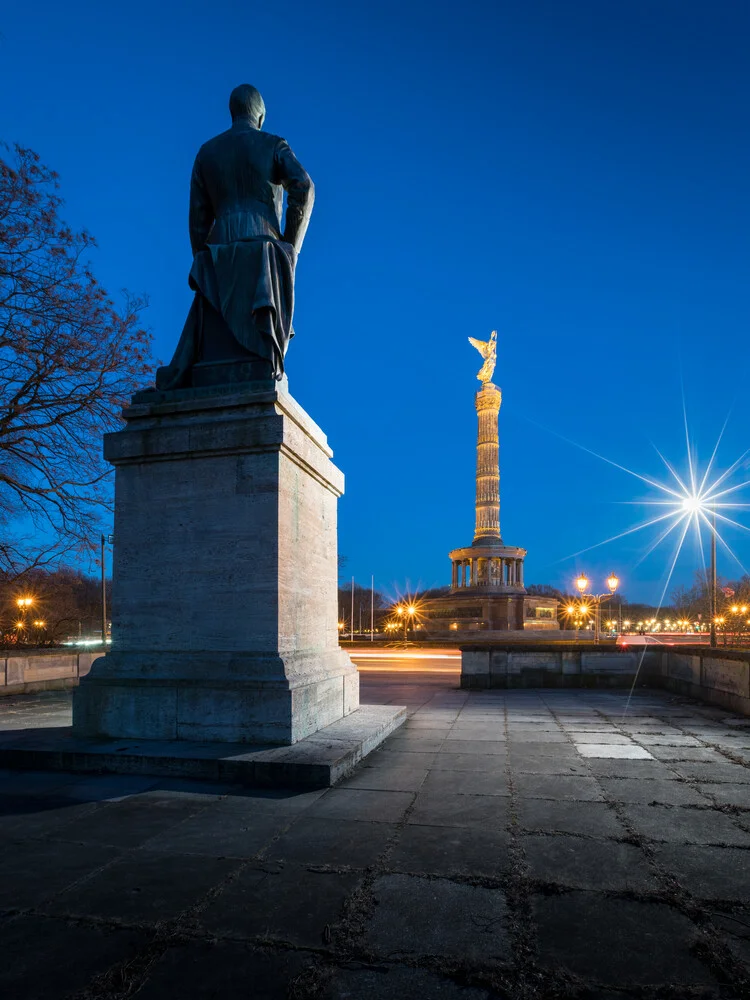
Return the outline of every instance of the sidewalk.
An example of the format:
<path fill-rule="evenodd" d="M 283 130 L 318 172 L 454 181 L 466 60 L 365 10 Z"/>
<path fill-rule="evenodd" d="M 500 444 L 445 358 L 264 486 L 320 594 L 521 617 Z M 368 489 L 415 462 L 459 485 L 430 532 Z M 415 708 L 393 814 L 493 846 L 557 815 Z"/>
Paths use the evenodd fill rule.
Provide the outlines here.
<path fill-rule="evenodd" d="M 410 705 L 411 719 L 339 787 L 301 794 L 257 792 L 159 779 L 6 772 L 0 775 L 0 927 L 3 945 L 0 994 L 14 1000 L 106 1000 L 180 998 L 366 1000 L 487 1000 L 495 998 L 741 997 L 750 987 L 750 721 L 657 692 L 608 692 L 534 691 L 462 692 L 451 677 L 368 672 L 363 675 L 363 701 Z M 68 724 L 67 695 L 7 699 L 0 706 L 0 728 Z"/>

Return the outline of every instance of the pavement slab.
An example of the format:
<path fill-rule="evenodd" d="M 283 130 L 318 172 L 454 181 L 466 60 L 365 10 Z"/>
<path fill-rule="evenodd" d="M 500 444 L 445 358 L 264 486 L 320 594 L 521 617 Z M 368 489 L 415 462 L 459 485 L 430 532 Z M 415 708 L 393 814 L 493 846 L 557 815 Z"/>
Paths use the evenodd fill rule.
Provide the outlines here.
<path fill-rule="evenodd" d="M 142 926 L 150 926 L 175 917 L 226 878 L 240 863 L 235 860 L 137 851 L 116 861 L 75 884 L 40 908 L 47 914 L 70 917 L 92 917 Z"/>
<path fill-rule="evenodd" d="M 521 837 L 520 844 L 526 859 L 530 878 L 549 885 L 586 889 L 609 890 L 623 892 L 658 892 L 660 887 L 641 850 L 630 844 L 563 835 L 526 835 Z"/>
<path fill-rule="evenodd" d="M 525 798 L 540 798 L 561 801 L 604 801 L 604 797 L 597 781 L 590 776 L 559 774 L 555 775 L 520 773 L 514 776 L 514 787 L 517 794 Z"/>
<path fill-rule="evenodd" d="M 361 882 L 362 876 L 356 873 L 332 871 L 307 865 L 269 861 L 256 863 L 242 869 L 209 904 L 199 917 L 200 926 L 210 935 L 232 938 L 282 941 L 298 947 L 320 949 L 328 940 L 333 928 L 341 920 L 345 900 Z"/>
<path fill-rule="evenodd" d="M 376 967 L 338 970 L 326 988 L 323 1000 L 404 1000 L 411 997 L 420 997 L 426 1000 L 491 1000 L 490 994 L 485 990 L 465 986 L 425 970 L 389 965 L 378 963 Z"/>
<path fill-rule="evenodd" d="M 698 940 L 699 930 L 685 915 L 665 904 L 610 898 L 602 894 L 577 891 L 561 895 L 534 897 L 533 910 L 539 931 L 540 962 L 545 966 L 562 968 L 575 975 L 592 979 L 600 984 L 621 987 L 625 985 L 655 985 L 700 986 L 717 983 L 709 969 L 691 953 L 691 946 Z"/>
<path fill-rule="evenodd" d="M 480 876 L 496 878 L 506 873 L 510 867 L 509 836 L 503 829 L 485 829 L 470 827 L 423 826 L 409 823 L 401 832 L 397 841 L 388 858 L 388 865 L 395 871 L 426 874 Z"/>
<path fill-rule="evenodd" d="M 439 791 L 422 790 L 418 795 L 408 818 L 408 822 L 422 825 L 445 826 L 485 827 L 493 829 L 504 828 L 508 822 L 509 810 L 509 799 L 499 795 L 469 795 L 459 794 L 449 795 Z"/>
<path fill-rule="evenodd" d="M 519 827 L 528 831 L 539 831 L 547 833 L 570 833 L 586 837 L 605 838 L 623 838 L 626 834 L 626 830 L 613 809 L 606 803 L 554 801 L 545 799 L 530 798 L 518 800 L 517 811 Z"/>
<path fill-rule="evenodd" d="M 750 903 L 750 851 L 745 848 L 679 844 L 664 844 L 655 848 L 654 852 L 657 863 L 671 873 L 685 890 L 693 896 L 704 899 Z"/>
<path fill-rule="evenodd" d="M 428 879 L 408 875 L 395 874 L 382 876 L 373 885 L 374 913 L 366 929 L 366 942 L 375 953 L 386 958 L 401 956 L 449 956 L 483 965 L 496 961 L 508 960 L 511 956 L 511 944 L 507 926 L 508 910 L 504 894 L 499 890 L 461 884 L 445 879 Z"/>
<path fill-rule="evenodd" d="M 171 997 L 189 997 L 195 1000 L 230 1000 L 235 997 L 246 997 L 255 1000 L 288 1000 L 295 983 L 314 962 L 314 957 L 307 953 L 290 950 L 276 951 L 254 947 L 239 942 L 209 941 L 167 948 L 150 969 L 148 980 L 137 994 L 138 1000 L 164 1000 Z"/>
<path fill-rule="evenodd" d="M 0 924 L 5 952 L 0 968 L 0 996 L 24 1000 L 158 1000 L 251 996 L 260 1000 L 384 1000 L 414 996 L 430 1000 L 548 999 L 588 1000 L 732 998 L 746 995 L 750 964 L 750 768 L 744 765 L 749 721 L 662 692 L 513 690 L 502 692 L 460 692 L 455 674 L 394 674 L 362 672 L 363 701 L 410 705 L 410 720 L 331 788 L 302 791 L 250 789 L 222 781 L 160 776 L 0 770 Z M 69 725 L 69 694 L 0 703 L 0 728 L 38 730 Z M 586 757 L 582 747 L 647 751 L 652 759 Z"/>
<path fill-rule="evenodd" d="M 742 846 L 750 848 L 750 833 L 744 831 L 734 822 L 732 817 L 711 808 L 674 807 L 661 805 L 627 804 L 621 806 L 623 814 L 638 834 L 650 840 L 667 842 Z"/>
<path fill-rule="evenodd" d="M 15 1000 L 62 1000 L 76 991 L 85 989 L 92 979 L 114 965 L 132 960 L 148 942 L 150 935 L 139 929 L 123 929 L 70 922 L 38 915 L 23 915 L 2 923 L 3 959 L 0 963 L 0 996 Z"/>
<path fill-rule="evenodd" d="M 397 828 L 395 824 L 367 822 L 358 820 L 318 819 L 305 816 L 267 844 L 262 857 L 267 860 L 286 861 L 319 865 L 346 866 L 356 868 L 365 868 L 375 864 L 389 842 L 394 837 Z"/>

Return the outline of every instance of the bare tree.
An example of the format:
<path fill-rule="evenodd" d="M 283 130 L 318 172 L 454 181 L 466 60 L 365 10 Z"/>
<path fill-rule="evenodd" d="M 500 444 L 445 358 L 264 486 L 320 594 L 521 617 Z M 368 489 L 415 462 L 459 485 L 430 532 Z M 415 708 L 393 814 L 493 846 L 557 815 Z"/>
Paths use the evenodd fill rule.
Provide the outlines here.
<path fill-rule="evenodd" d="M 75 232 L 60 219 L 57 175 L 39 162 L 38 154 L 17 146 L 7 161 L 0 157 L 0 570 L 16 573 L 29 566 L 55 562 L 63 552 L 92 550 L 102 517 L 111 504 L 109 469 L 102 459 L 102 433 L 117 428 L 120 409 L 136 389 L 148 381 L 151 372 L 150 335 L 138 326 L 138 314 L 146 302 L 128 297 L 119 311 L 94 277 L 85 256 L 96 243 L 87 232 Z"/>

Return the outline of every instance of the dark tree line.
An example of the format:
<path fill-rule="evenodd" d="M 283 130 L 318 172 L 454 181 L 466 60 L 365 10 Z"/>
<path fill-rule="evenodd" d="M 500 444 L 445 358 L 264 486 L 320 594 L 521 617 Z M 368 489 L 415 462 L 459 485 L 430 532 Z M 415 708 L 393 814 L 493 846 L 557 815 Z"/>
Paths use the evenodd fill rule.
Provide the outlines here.
<path fill-rule="evenodd" d="M 101 633 L 101 579 L 86 575 L 76 569 L 64 567 L 52 570 L 37 567 L 28 571 L 21 579 L 10 573 L 0 573 L 0 631 L 3 646 L 48 645 L 83 636 L 99 637 Z"/>
<path fill-rule="evenodd" d="M 0 161 L 0 570 L 15 576 L 33 566 L 52 566 L 94 551 L 111 503 L 110 469 L 102 457 L 102 434 L 118 427 L 120 410 L 135 390 L 148 382 L 151 375 L 150 336 L 138 323 L 144 302 L 126 296 L 118 308 L 92 274 L 87 258 L 96 241 L 86 231 L 75 231 L 61 219 L 57 175 L 41 163 L 35 152 L 17 146 Z"/>

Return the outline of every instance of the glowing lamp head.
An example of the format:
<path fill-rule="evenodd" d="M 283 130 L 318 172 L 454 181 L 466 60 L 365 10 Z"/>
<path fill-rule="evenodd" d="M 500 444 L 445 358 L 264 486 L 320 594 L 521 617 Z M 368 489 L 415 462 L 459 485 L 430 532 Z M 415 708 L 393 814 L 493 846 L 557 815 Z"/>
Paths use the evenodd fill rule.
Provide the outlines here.
<path fill-rule="evenodd" d="M 607 586 L 611 593 L 614 593 L 617 589 L 619 585 L 619 578 L 613 573 L 611 573 L 607 580 Z"/>
<path fill-rule="evenodd" d="M 414 605 L 410 605 L 407 609 L 407 611 L 410 616 L 414 616 L 416 613 L 416 608 Z"/>
<path fill-rule="evenodd" d="M 693 514 L 696 514 L 702 511 L 704 506 L 702 499 L 698 496 L 694 495 L 686 496 L 682 501 L 682 507 L 685 512 Z"/>
<path fill-rule="evenodd" d="M 582 572 L 575 582 L 576 586 L 581 594 L 582 594 L 588 589 L 589 585 L 589 581 L 587 577 Z"/>

